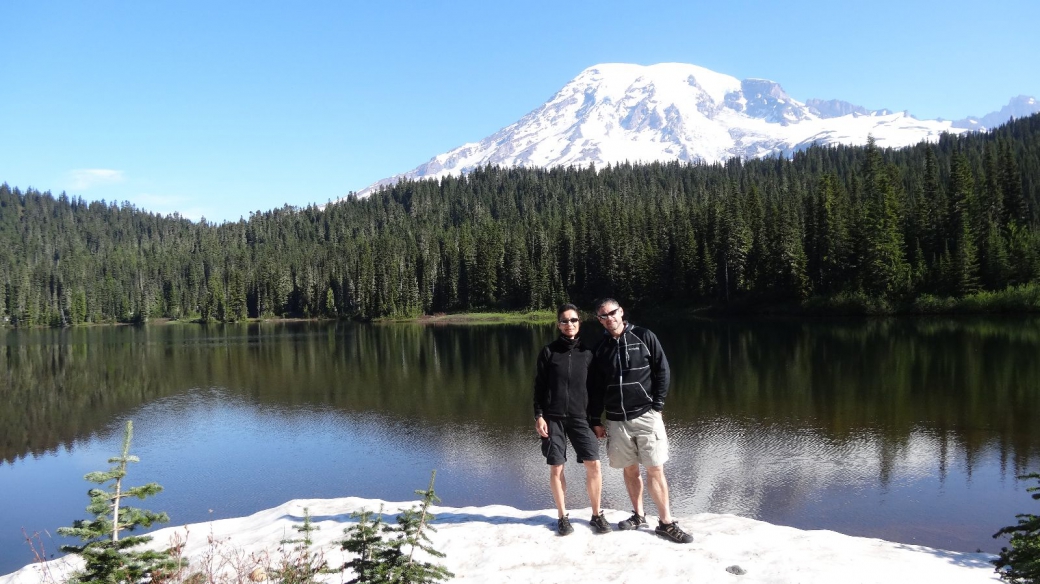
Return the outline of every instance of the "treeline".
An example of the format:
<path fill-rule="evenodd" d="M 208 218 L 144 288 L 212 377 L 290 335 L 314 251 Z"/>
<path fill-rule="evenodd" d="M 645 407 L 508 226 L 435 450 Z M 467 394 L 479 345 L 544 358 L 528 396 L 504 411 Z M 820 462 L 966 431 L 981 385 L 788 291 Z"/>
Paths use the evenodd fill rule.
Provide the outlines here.
<path fill-rule="evenodd" d="M 149 213 L 127 204 L 107 204 L 0 185 L 0 279 L 3 318 L 16 326 L 143 321 L 150 317 L 234 321 L 249 317 L 281 316 L 366 318 L 483 309 L 547 308 L 565 300 L 585 302 L 607 293 L 629 303 L 759 306 L 855 296 L 903 306 L 923 296 L 958 297 L 1035 282 L 1040 274 L 1040 115 L 1017 120 L 988 133 L 952 136 L 900 150 L 866 147 L 812 147 L 792 157 L 705 165 L 660 163 L 592 168 L 524 169 L 484 168 L 463 177 L 400 183 L 362 200 L 352 199 L 325 207 L 285 208 L 250 214 L 249 219 L 220 225 Z"/>

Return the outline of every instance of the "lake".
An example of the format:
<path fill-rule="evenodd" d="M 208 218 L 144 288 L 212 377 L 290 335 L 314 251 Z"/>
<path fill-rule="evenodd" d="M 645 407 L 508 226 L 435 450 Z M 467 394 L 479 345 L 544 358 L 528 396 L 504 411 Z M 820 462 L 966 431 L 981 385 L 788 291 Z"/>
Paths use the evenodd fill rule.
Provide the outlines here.
<path fill-rule="evenodd" d="M 128 484 L 159 482 L 165 492 L 138 505 L 170 514 L 173 525 L 244 515 L 297 498 L 361 497 L 411 501 L 437 468 L 436 492 L 447 506 L 503 504 L 525 509 L 552 509 L 547 467 L 540 453 L 530 411 L 535 353 L 556 334 L 553 325 L 449 325 L 273 322 L 223 326 L 165 325 L 0 332 L 0 573 L 8 573 L 34 559 L 21 531 L 40 533 L 48 555 L 57 551 L 56 528 L 87 517 L 86 472 L 108 468 L 107 458 L 118 454 L 125 420 L 135 421 L 133 452 L 142 459 L 129 470 Z M 672 366 L 673 382 L 664 415 L 673 448 L 667 468 L 674 514 L 729 513 L 806 529 L 821 529 L 961 551 L 997 551 L 1004 542 L 990 536 L 1036 506 L 1016 476 L 1040 468 L 1040 320 L 1033 318 L 954 318 L 826 320 L 678 320 L 646 322 L 659 336 Z M 631 513 L 619 470 L 604 469 L 604 506 L 613 523 Z M 587 508 L 580 465 L 570 462 L 570 508 Z M 582 335 L 594 342 L 602 329 L 587 321 Z"/>

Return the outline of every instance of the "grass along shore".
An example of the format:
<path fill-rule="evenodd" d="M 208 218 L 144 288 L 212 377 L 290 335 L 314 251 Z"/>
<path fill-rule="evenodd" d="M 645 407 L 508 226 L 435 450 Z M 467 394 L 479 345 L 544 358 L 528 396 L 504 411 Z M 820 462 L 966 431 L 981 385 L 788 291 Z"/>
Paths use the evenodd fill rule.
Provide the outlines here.
<path fill-rule="evenodd" d="M 372 322 L 384 322 L 389 323 L 412 322 L 423 324 L 506 324 L 515 323 L 538 324 L 549 324 L 555 322 L 556 318 L 555 311 L 548 309 L 542 310 L 483 312 L 449 313 L 436 313 L 432 315 L 423 315 L 416 317 L 404 317 L 396 318 L 388 317 L 376 319 Z"/>

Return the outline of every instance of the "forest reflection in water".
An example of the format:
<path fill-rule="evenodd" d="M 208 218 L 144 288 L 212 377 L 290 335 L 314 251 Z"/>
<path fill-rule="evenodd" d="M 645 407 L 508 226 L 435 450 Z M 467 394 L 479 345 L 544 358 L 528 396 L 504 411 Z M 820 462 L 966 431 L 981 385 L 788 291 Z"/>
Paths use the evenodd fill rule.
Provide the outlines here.
<path fill-rule="evenodd" d="M 353 496 L 408 500 L 430 468 L 438 468 L 438 491 L 447 506 L 505 504 L 525 508 L 551 508 L 544 461 L 539 454 L 531 420 L 531 381 L 536 351 L 555 334 L 553 326 L 498 325 L 424 326 L 414 324 L 257 323 L 217 327 L 181 325 L 0 332 L 0 491 L 26 493 L 0 501 L 0 574 L 32 560 L 19 529 L 51 530 L 84 515 L 85 471 L 100 469 L 115 450 L 122 419 L 135 418 L 138 482 L 157 481 L 167 489 L 149 508 L 167 510 L 177 523 L 246 514 L 295 498 Z M 1031 318 L 832 320 L 697 320 L 648 323 L 661 339 L 673 368 L 673 386 L 665 411 L 674 457 L 667 465 L 675 514 L 732 513 L 804 528 L 819 528 L 966 551 L 999 549 L 990 535 L 1030 504 L 1016 475 L 1039 466 L 1040 432 L 1033 423 L 1040 404 L 1040 321 Z M 626 513 L 629 506 L 618 472 L 605 473 L 605 506 Z M 571 489 L 572 507 L 588 506 L 581 489 Z M 594 343 L 600 332 L 596 323 L 585 323 L 585 337 Z M 568 473 L 577 480 L 581 469 L 572 464 Z"/>

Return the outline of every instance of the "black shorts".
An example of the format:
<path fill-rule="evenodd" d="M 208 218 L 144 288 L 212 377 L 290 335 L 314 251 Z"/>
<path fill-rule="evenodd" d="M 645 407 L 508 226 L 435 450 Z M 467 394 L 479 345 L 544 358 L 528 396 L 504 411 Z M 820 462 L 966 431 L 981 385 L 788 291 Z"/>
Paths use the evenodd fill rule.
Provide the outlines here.
<path fill-rule="evenodd" d="M 575 451 L 577 462 L 581 463 L 599 459 L 599 443 L 594 433 L 588 424 L 587 418 L 544 418 L 547 424 L 549 437 L 541 439 L 541 449 L 549 465 L 561 465 L 567 460 L 566 453 L 566 447 L 568 438 Z"/>

